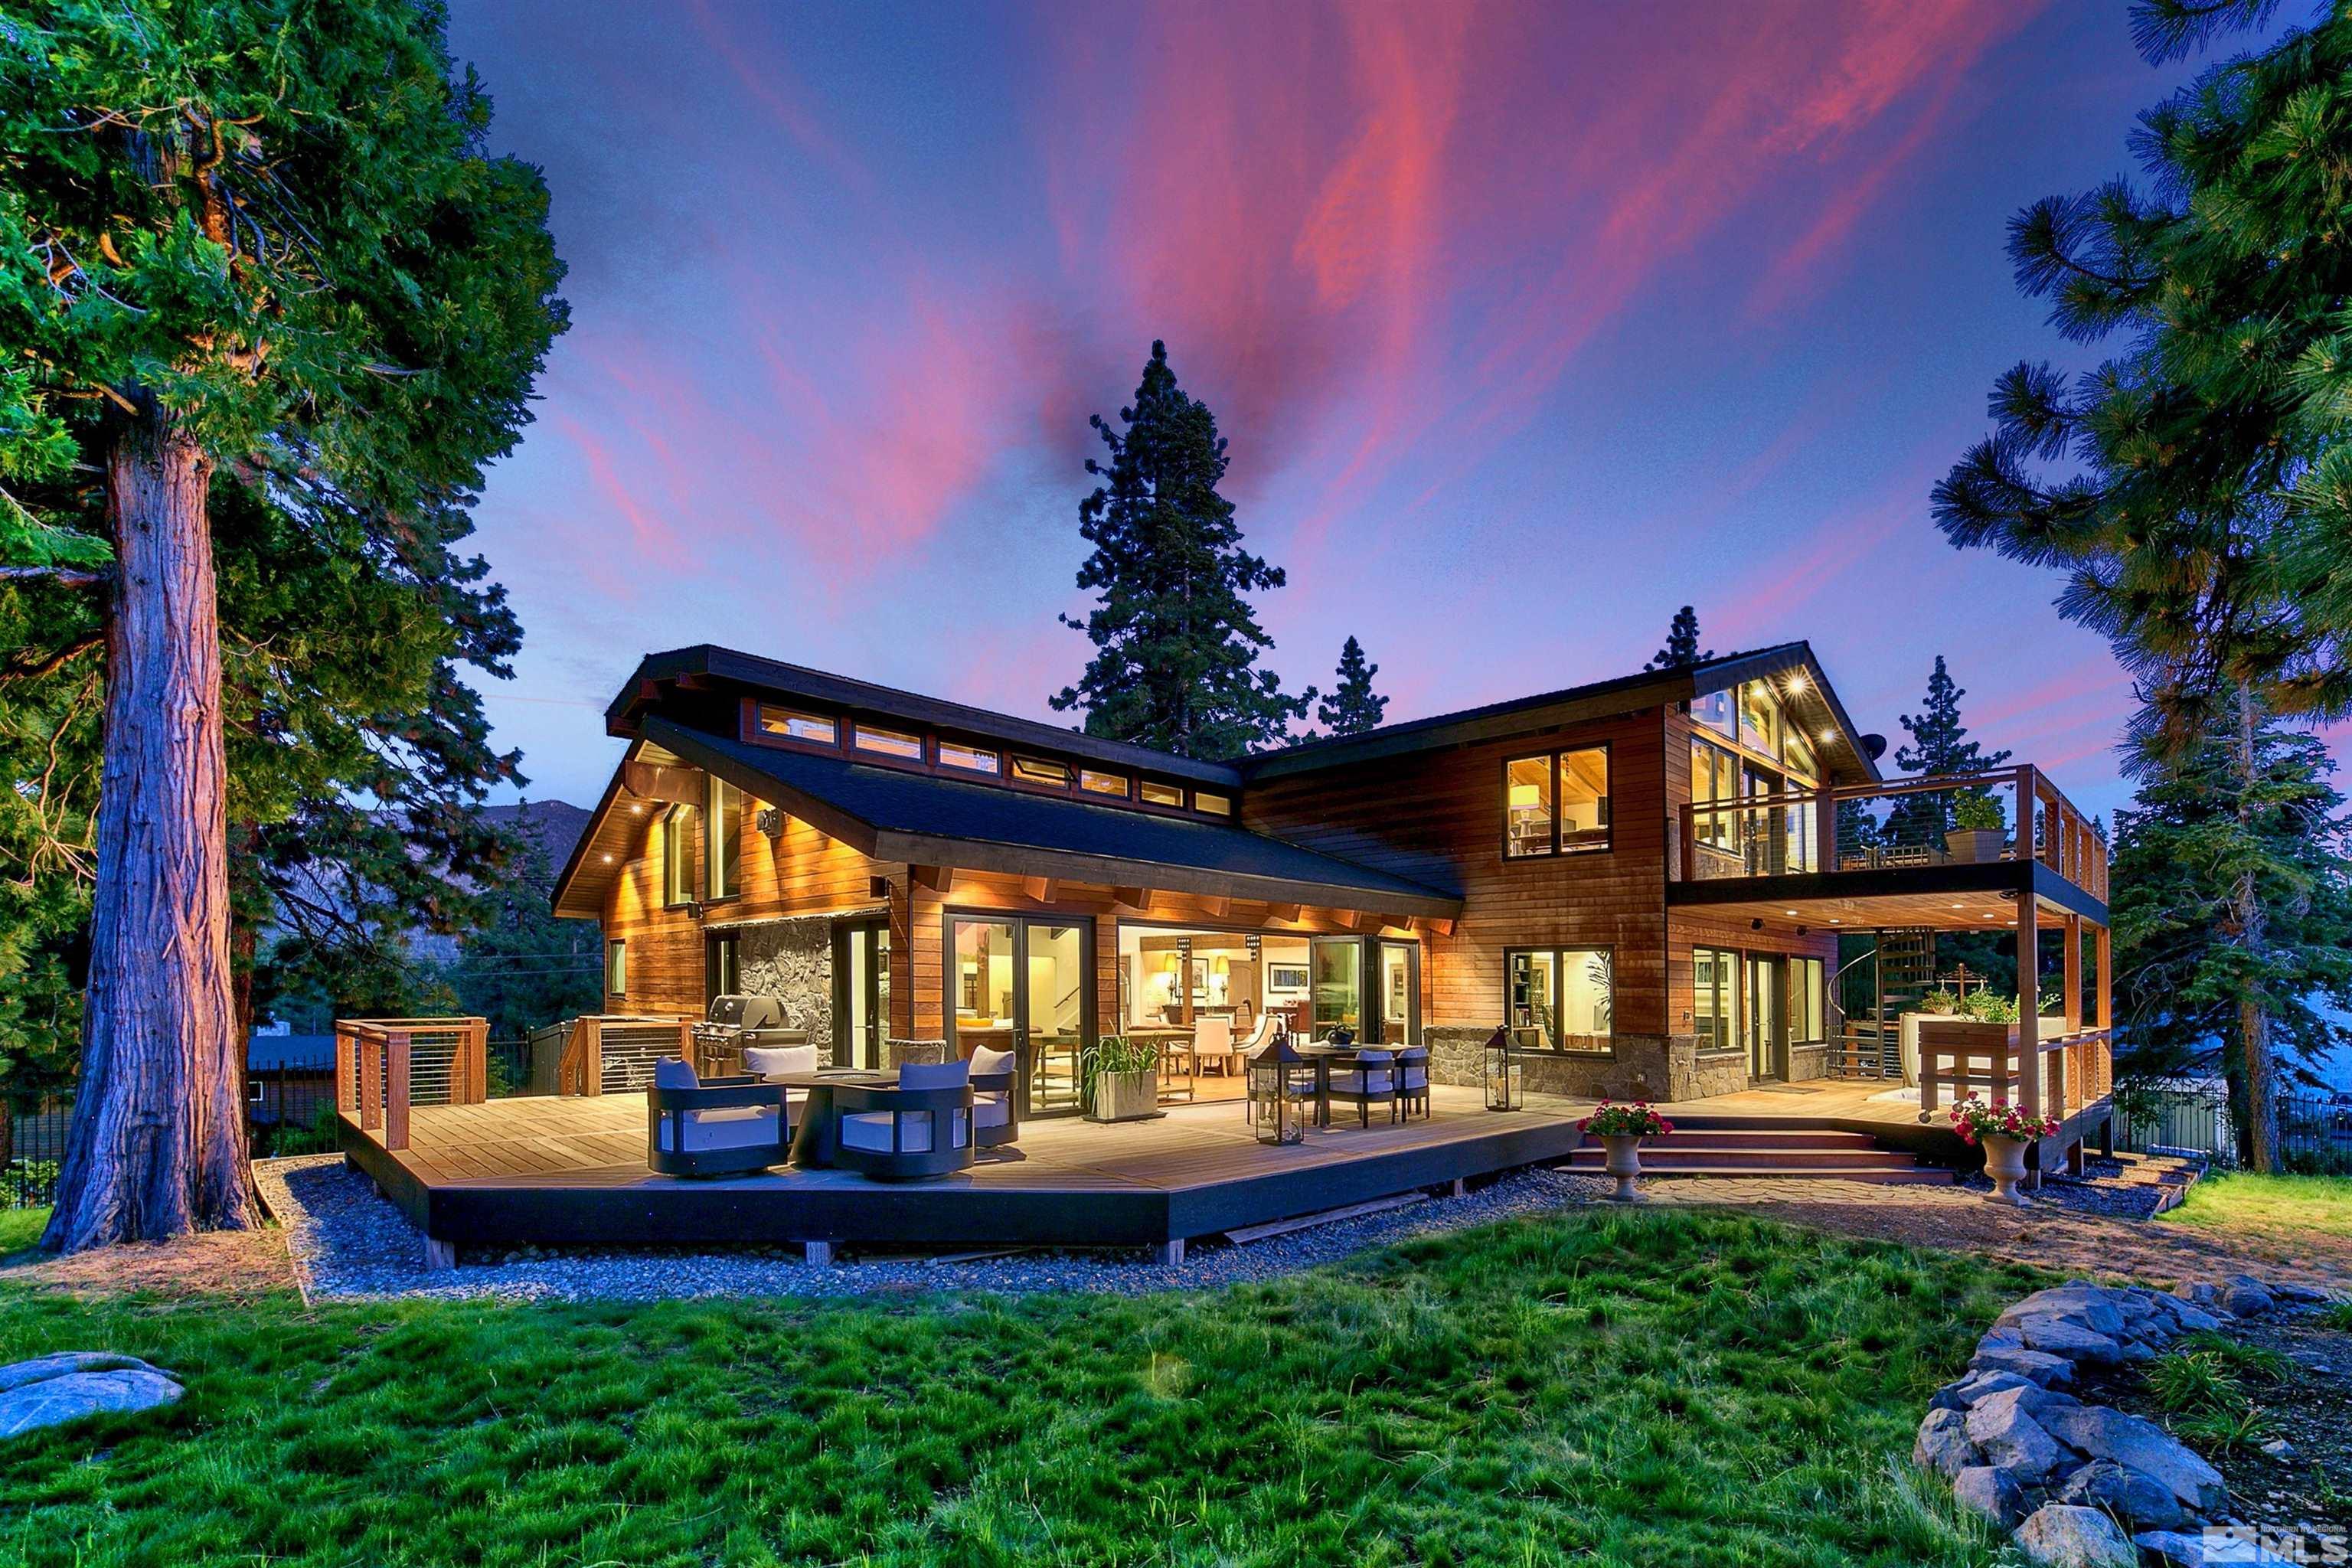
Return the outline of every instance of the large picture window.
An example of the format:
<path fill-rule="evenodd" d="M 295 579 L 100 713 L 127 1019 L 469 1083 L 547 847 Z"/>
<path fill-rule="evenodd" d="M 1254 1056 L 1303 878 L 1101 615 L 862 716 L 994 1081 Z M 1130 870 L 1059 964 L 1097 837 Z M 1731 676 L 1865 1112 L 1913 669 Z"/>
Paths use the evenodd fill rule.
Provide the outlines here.
<path fill-rule="evenodd" d="M 1608 850 L 1610 844 L 1611 804 L 1610 748 L 1604 744 L 1509 760 L 1504 768 L 1505 858 L 1516 858 Z"/>
<path fill-rule="evenodd" d="M 1727 950 L 1699 947 L 1693 950 L 1694 1030 L 1700 1050 L 1728 1050 L 1735 1046 L 1738 954 Z"/>
<path fill-rule="evenodd" d="M 1613 1032 L 1613 950 L 1609 948 L 1507 949 L 1506 955 L 1506 1012 L 1511 1026 L 1534 1048 L 1567 1051 L 1605 1051 L 1611 1049 Z"/>
<path fill-rule="evenodd" d="M 682 804 L 670 805 L 662 819 L 661 861 L 663 902 L 669 907 L 693 902 L 692 850 L 695 808 Z"/>
<path fill-rule="evenodd" d="M 1692 801 L 1698 805 L 1730 803 L 1738 796 L 1739 770 L 1738 759 L 1729 750 L 1696 738 L 1692 742 Z M 1733 811 L 1696 812 L 1694 817 L 1696 836 L 1699 844 L 1732 853 L 1739 848 L 1739 813 Z"/>
<path fill-rule="evenodd" d="M 716 900 L 735 897 L 740 892 L 740 860 L 743 795 L 740 790 L 715 775 L 707 775 L 708 789 L 705 819 L 708 839 L 705 848 L 706 900 Z"/>
<path fill-rule="evenodd" d="M 1823 961 L 1812 958 L 1791 958 L 1789 962 L 1789 1039 L 1791 1044 L 1814 1044 L 1826 1039 L 1827 1013 Z"/>

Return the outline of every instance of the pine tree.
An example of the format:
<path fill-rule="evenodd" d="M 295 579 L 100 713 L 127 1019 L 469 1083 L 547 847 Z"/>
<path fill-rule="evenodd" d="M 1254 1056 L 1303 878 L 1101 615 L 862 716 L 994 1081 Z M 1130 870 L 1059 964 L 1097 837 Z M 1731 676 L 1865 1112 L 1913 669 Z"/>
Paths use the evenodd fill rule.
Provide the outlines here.
<path fill-rule="evenodd" d="M 1693 606 L 1687 605 L 1679 608 L 1672 619 L 1664 647 L 1656 653 L 1644 668 L 1650 671 L 1688 667 L 1715 657 L 1713 650 L 1699 652 L 1698 623 Z"/>
<path fill-rule="evenodd" d="M 1969 739 L 1961 717 L 1960 700 L 1967 693 L 1950 678 L 1944 655 L 1935 658 L 1920 713 L 1900 716 L 1900 723 L 1911 737 L 1910 744 L 1896 748 L 1895 760 L 1898 768 L 1919 778 L 1963 775 L 1990 772 L 2012 755 L 2005 750 L 1985 754 L 1979 742 Z M 1908 844 L 1939 842 L 1944 832 L 1955 826 L 1959 795 L 1966 794 L 1991 799 L 1984 791 L 1898 795 L 1889 812 L 1888 842 Z"/>
<path fill-rule="evenodd" d="M 1275 672 L 1256 668 L 1260 653 L 1273 646 L 1244 595 L 1283 586 L 1285 573 L 1243 550 L 1232 504 L 1217 491 L 1227 468 L 1226 445 L 1208 407 L 1182 393 L 1160 342 L 1154 342 L 1133 405 L 1120 410 L 1121 431 L 1097 415 L 1089 420 L 1110 455 L 1108 465 L 1088 458 L 1086 470 L 1104 482 L 1081 503 L 1081 535 L 1095 547 L 1077 574 L 1078 587 L 1098 591 L 1099 601 L 1083 623 L 1062 617 L 1088 637 L 1097 648 L 1078 683 L 1050 699 L 1056 710 L 1084 708 L 1086 734 L 1145 744 L 1182 756 L 1224 761 L 1280 740 L 1317 694 L 1286 695 Z"/>
<path fill-rule="evenodd" d="M 1389 699 L 1375 693 L 1371 679 L 1381 667 L 1369 662 L 1357 638 L 1351 635 L 1345 641 L 1336 670 L 1336 681 L 1329 698 L 1317 704 L 1316 717 L 1332 736 L 1358 733 L 1375 728 L 1381 722 Z"/>
<path fill-rule="evenodd" d="M 480 568 L 449 555 L 450 525 L 526 418 L 529 388 L 562 316 L 542 184 L 533 170 L 482 152 L 489 106 L 471 77 L 452 79 L 440 9 L 395 0 L 223 0 L 200 7 L 135 3 L 52 8 L 0 34 L 0 340 L 26 352 L 0 380 L 0 550 L 10 583 L 94 597 L 103 696 L 83 1065 L 48 1244 L 72 1248 L 255 1222 L 244 1144 L 235 908 L 228 827 L 283 820 L 284 799 L 242 796 L 226 763 L 232 711 L 275 712 L 268 689 L 244 692 L 219 636 L 228 519 L 214 510 L 224 485 L 258 498 L 323 554 L 320 590 L 377 572 L 423 583 L 446 569 L 471 583 Z M 441 720 L 384 709 L 379 738 L 396 753 Z M 309 736 L 263 731 L 238 740 L 299 750 Z"/>
<path fill-rule="evenodd" d="M 2315 23 L 2216 66 L 2145 116 L 2133 140 L 2146 179 L 2038 201 L 2011 222 L 2010 249 L 2023 292 L 2053 300 L 2052 325 L 2072 342 L 2116 341 L 2116 356 L 2071 381 L 2048 363 L 2019 363 L 1998 381 L 1990 402 L 1994 427 L 1935 489 L 1934 516 L 1949 539 L 2064 573 L 2061 613 L 2106 636 L 2147 699 L 2132 725 L 2140 766 L 2170 767 L 2234 727 L 2240 802 L 2255 796 L 2258 714 L 2336 714 L 2352 701 L 2352 582 L 2339 565 L 2352 549 L 2352 465 L 2344 439 L 2352 423 L 2352 260 L 2342 243 L 2342 170 L 2352 158 L 2352 11 L 2329 6 Z M 2228 33 L 2267 26 L 2274 0 L 2142 0 L 2132 12 L 2135 40 L 2152 65 L 2175 60 Z M 2265 1107 L 2274 1089 L 2267 1011 L 2250 994 L 2240 1010 L 2254 1164 L 2276 1167 Z M 2228 917 L 2245 961 L 2260 966 L 2270 924 L 2263 878 L 2241 875 Z"/>
<path fill-rule="evenodd" d="M 2245 734 L 2235 719 L 2216 725 L 2184 760 L 2152 775 L 2117 819 L 2113 870 L 2117 1020 L 2129 1047 L 2122 1068 L 2155 1075 L 2219 1068 L 2226 1081 L 2244 1156 L 2274 1141 L 2275 1104 L 2248 1075 L 2245 1042 L 2258 1037 L 2278 1055 L 2316 1067 L 2352 1036 L 2335 1018 L 2352 1009 L 2352 831 L 2324 743 L 2259 713 Z M 2256 880 L 2266 928 L 2253 943 L 2237 921 L 2242 880 L 2249 875 Z M 2250 1027 L 2243 1012 L 2250 1005 L 2261 1013 L 2260 1027 Z M 2240 759 L 2248 745 L 2253 759 L 2250 773 Z"/>

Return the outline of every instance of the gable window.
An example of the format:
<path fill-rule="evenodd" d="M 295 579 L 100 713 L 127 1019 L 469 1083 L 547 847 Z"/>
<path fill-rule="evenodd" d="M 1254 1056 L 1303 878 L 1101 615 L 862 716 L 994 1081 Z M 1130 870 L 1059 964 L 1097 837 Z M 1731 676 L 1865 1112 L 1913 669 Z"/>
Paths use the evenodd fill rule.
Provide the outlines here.
<path fill-rule="evenodd" d="M 1506 950 L 1506 1012 L 1512 1026 L 1528 1048 L 1559 1051 L 1607 1051 L 1613 1047 L 1613 950 L 1603 946 Z"/>
<path fill-rule="evenodd" d="M 1017 782 L 1066 789 L 1070 783 L 1070 773 L 1066 764 L 1055 761 L 1019 755 L 1012 758 L 1012 777 Z"/>
<path fill-rule="evenodd" d="M 1506 858 L 1603 851 L 1611 847 L 1611 751 L 1605 743 L 1507 761 L 1505 771 Z"/>
<path fill-rule="evenodd" d="M 994 775 L 1000 772 L 1000 760 L 995 751 L 941 740 L 938 748 L 938 760 L 940 765 Z"/>
<path fill-rule="evenodd" d="M 1728 738 L 1737 738 L 1738 729 L 1734 694 L 1727 688 L 1695 696 L 1690 709 L 1693 719 L 1698 723 Z"/>
<path fill-rule="evenodd" d="M 1121 798 L 1125 798 L 1129 792 L 1129 779 L 1123 774 L 1081 768 L 1078 777 L 1079 787 L 1083 792 Z"/>
<path fill-rule="evenodd" d="M 1712 804 L 1727 805 L 1736 799 L 1739 791 L 1738 761 L 1730 751 L 1700 739 L 1692 740 L 1692 799 L 1701 808 Z M 1727 809 L 1710 812 L 1703 809 L 1694 814 L 1695 836 L 1699 844 L 1735 853 L 1739 847 L 1739 813 Z"/>
<path fill-rule="evenodd" d="M 627 987 L 627 952 L 625 940 L 611 939 L 606 942 L 604 970 L 604 990 L 610 995 L 617 996 L 625 994 Z"/>
<path fill-rule="evenodd" d="M 1743 683 L 1740 689 L 1738 738 L 1743 745 L 1764 755 L 1777 757 L 1780 753 L 1782 721 L 1780 700 L 1768 682 L 1757 680 Z"/>
<path fill-rule="evenodd" d="M 854 727 L 853 745 L 857 751 L 919 762 L 923 755 L 923 742 L 919 735 L 872 727 L 860 722 Z"/>
<path fill-rule="evenodd" d="M 1140 784 L 1140 799 L 1147 804 L 1166 806 L 1181 807 L 1185 799 L 1181 787 L 1147 779 Z"/>
<path fill-rule="evenodd" d="M 1221 816 L 1232 815 L 1233 805 L 1230 797 L 1215 793 L 1196 790 L 1193 794 L 1193 804 L 1196 810 Z"/>
<path fill-rule="evenodd" d="M 744 796 L 739 789 L 715 775 L 706 775 L 708 790 L 704 818 L 708 837 L 705 847 L 706 898 L 712 900 L 732 898 L 740 892 L 740 849 Z"/>
<path fill-rule="evenodd" d="M 1547 755 L 1511 760 L 1506 765 L 1506 856 L 1513 858 L 1552 854 L 1554 840 L 1554 808 L 1551 757 Z"/>
<path fill-rule="evenodd" d="M 666 906 L 677 906 L 693 902 L 692 850 L 694 807 L 683 804 L 671 805 L 662 818 L 662 844 L 661 858 L 663 900 Z"/>
<path fill-rule="evenodd" d="M 758 729 L 765 735 L 829 745 L 836 743 L 838 731 L 835 721 L 828 717 L 762 703 L 757 706 Z"/>

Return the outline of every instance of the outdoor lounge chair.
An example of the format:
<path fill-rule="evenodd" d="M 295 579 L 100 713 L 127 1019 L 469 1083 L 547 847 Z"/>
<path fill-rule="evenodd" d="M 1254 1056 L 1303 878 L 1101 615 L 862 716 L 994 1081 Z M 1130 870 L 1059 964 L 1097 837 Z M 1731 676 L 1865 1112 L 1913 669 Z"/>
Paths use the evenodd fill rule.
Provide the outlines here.
<path fill-rule="evenodd" d="M 1369 1107 L 1375 1102 L 1390 1106 L 1392 1121 L 1395 1117 L 1398 1102 L 1398 1076 L 1395 1054 L 1386 1050 L 1358 1050 L 1350 1065 L 1334 1066 L 1329 1075 L 1328 1098 L 1332 1100 L 1349 1100 L 1360 1106 L 1360 1125 L 1369 1126 Z"/>
<path fill-rule="evenodd" d="M 878 1181 L 904 1181 L 944 1174 L 970 1167 L 974 1159 L 972 1138 L 973 1095 L 969 1061 L 940 1064 L 908 1064 L 901 1068 L 897 1088 L 844 1084 L 834 1087 L 835 1164 Z"/>
<path fill-rule="evenodd" d="M 820 1047 L 806 1044 L 778 1046 L 745 1046 L 741 1051 L 745 1071 L 758 1079 L 772 1081 L 787 1075 L 816 1073 L 822 1065 Z M 807 1100 L 806 1089 L 786 1089 L 785 1103 L 793 1120 L 799 1121 Z"/>
<path fill-rule="evenodd" d="M 1424 1120 L 1432 1114 L 1429 1089 L 1429 1054 L 1426 1047 L 1412 1047 L 1397 1051 L 1395 1063 L 1397 1097 L 1400 1110 L 1408 1119 L 1416 1107 Z"/>
<path fill-rule="evenodd" d="M 789 1127 L 780 1089 L 743 1076 L 700 1080 L 691 1064 L 675 1057 L 656 1060 L 646 1095 L 648 1112 L 647 1165 L 657 1173 L 692 1177 L 733 1174 L 761 1170 L 784 1162 L 789 1143 Z"/>
<path fill-rule="evenodd" d="M 969 1059 L 969 1079 L 972 1090 L 972 1134 L 975 1144 L 982 1149 L 1015 1143 L 1019 1132 L 1014 1076 L 1016 1053 L 977 1047 Z"/>

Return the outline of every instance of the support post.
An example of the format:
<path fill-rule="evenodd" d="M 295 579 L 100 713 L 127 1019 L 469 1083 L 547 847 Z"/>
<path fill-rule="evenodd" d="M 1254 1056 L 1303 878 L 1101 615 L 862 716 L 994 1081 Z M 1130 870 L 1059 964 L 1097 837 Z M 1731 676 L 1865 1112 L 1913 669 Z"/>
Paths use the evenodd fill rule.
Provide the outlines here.
<path fill-rule="evenodd" d="M 436 1239 L 427 1235 L 423 1239 L 424 1268 L 428 1273 L 452 1270 L 457 1266 L 455 1243 Z"/>
<path fill-rule="evenodd" d="M 1814 806 L 1817 816 L 1815 826 L 1818 847 L 1818 862 L 1814 870 L 1824 874 L 1838 870 L 1838 846 L 1836 800 L 1832 789 L 1823 788 L 1815 792 Z"/>
<path fill-rule="evenodd" d="M 1184 1260 L 1186 1246 L 1185 1238 L 1178 1237 L 1158 1244 L 1151 1248 L 1153 1260 L 1161 1267 L 1173 1267 L 1181 1265 Z"/>
<path fill-rule="evenodd" d="M 580 1070 L 581 1078 L 580 1095 L 599 1098 L 602 1094 L 602 1018 L 597 1016 L 582 1018 L 583 1033 Z"/>
<path fill-rule="evenodd" d="M 361 1122 L 363 1129 L 373 1131 L 382 1127 L 383 1108 L 383 1076 L 384 1065 L 382 1037 L 372 1033 L 360 1037 L 358 1049 L 360 1078 L 359 1092 Z"/>
<path fill-rule="evenodd" d="M 338 1111 L 355 1111 L 359 1109 L 358 1055 L 353 1036 L 338 1026 L 334 1036 L 335 1067 L 336 1077 L 335 1101 Z"/>
<path fill-rule="evenodd" d="M 2037 904 L 2029 886 L 2020 891 L 2017 930 L 2017 960 L 2019 1015 L 2016 1052 L 2018 1071 L 2017 1102 L 2028 1119 L 2038 1119 L 2044 1113 L 2039 1029 L 2038 979 L 2039 920 Z M 2021 769 L 2021 798 L 2032 798 L 2023 784 L 2030 782 L 2032 769 Z M 2028 1174 L 2028 1185 L 2040 1186 L 2039 1165 Z M 2030 831 L 2031 823 L 2021 824 L 2021 834 Z"/>
<path fill-rule="evenodd" d="M 825 1267 L 832 1265 L 835 1260 L 835 1246 L 832 1242 L 813 1240 L 803 1243 L 805 1261 L 812 1266 Z"/>
<path fill-rule="evenodd" d="M 390 1150 L 405 1150 L 409 1144 L 412 1064 L 412 1035 L 405 1029 L 391 1032 L 386 1038 L 386 1100 L 384 1111 L 384 1146 Z"/>

